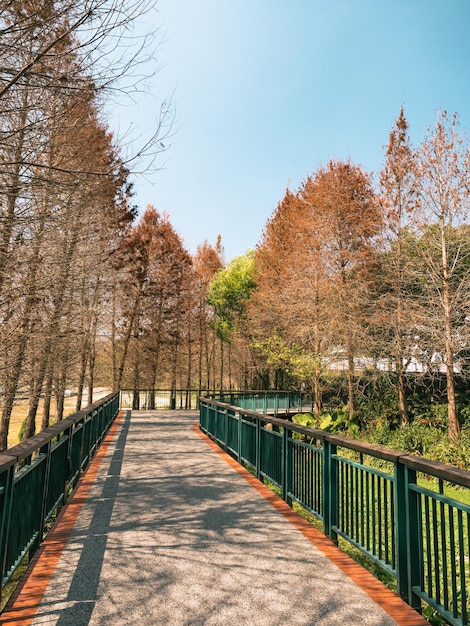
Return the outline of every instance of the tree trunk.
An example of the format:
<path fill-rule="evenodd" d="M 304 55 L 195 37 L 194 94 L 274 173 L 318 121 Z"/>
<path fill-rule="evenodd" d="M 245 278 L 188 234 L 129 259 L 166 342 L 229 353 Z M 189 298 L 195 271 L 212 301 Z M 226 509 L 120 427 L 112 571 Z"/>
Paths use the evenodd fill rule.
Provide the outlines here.
<path fill-rule="evenodd" d="M 60 376 L 56 382 L 55 396 L 56 398 L 56 415 L 57 421 L 62 420 L 64 416 L 65 400 L 65 391 L 67 379 L 67 359 L 65 359 Z"/>
<path fill-rule="evenodd" d="M 25 87 L 23 97 L 22 108 L 17 126 L 19 130 L 17 134 L 17 143 L 13 159 L 14 169 L 11 175 L 11 181 L 8 189 L 6 193 L 7 197 L 7 202 L 6 213 L 2 219 L 3 225 L 0 240 L 0 294 L 2 293 L 4 282 L 7 276 L 6 270 L 9 259 L 10 247 L 15 224 L 16 212 L 16 206 L 20 190 L 20 174 L 23 161 L 23 152 L 25 140 L 25 134 L 28 108 L 27 104 L 29 96 L 29 90 Z"/>
<path fill-rule="evenodd" d="M 97 313 L 95 309 L 95 298 L 93 308 L 90 332 L 89 346 L 89 364 L 88 371 L 89 369 L 88 388 L 88 404 L 93 404 L 94 388 L 94 379 L 96 359 L 96 337 L 97 331 L 98 317 Z"/>
<path fill-rule="evenodd" d="M 53 379 L 53 370 L 52 365 L 49 368 L 46 379 L 44 398 L 43 412 L 41 424 L 41 431 L 46 429 L 50 423 L 50 410 L 52 397 Z"/>
<path fill-rule="evenodd" d="M 132 407 L 135 411 L 140 409 L 140 377 L 139 364 L 139 360 L 136 356 L 134 363 L 133 387 L 133 400 Z"/>
<path fill-rule="evenodd" d="M 457 411 L 455 392 L 453 346 L 450 296 L 449 277 L 449 264 L 448 259 L 445 226 L 441 223 L 441 240 L 442 262 L 443 277 L 442 286 L 442 298 L 444 318 L 445 349 L 446 359 L 446 375 L 447 391 L 448 413 L 448 435 L 451 440 L 455 440 L 458 436 L 460 432 L 460 426 Z"/>
<path fill-rule="evenodd" d="M 222 391 L 224 388 L 224 343 L 222 339 L 220 339 L 220 390 Z"/>
<path fill-rule="evenodd" d="M 347 349 L 348 371 L 347 375 L 348 381 L 348 400 L 349 420 L 352 421 L 355 415 L 355 395 L 354 384 L 355 380 L 354 361 L 354 356 L 351 343 L 351 340 L 348 332 L 347 343 Z"/>
<path fill-rule="evenodd" d="M 36 430 L 36 417 L 44 380 L 49 360 L 51 357 L 53 345 L 56 340 L 59 328 L 59 323 L 60 319 L 63 314 L 62 310 L 70 272 L 72 259 L 78 243 L 78 230 L 75 230 L 63 256 L 62 274 L 59 279 L 57 291 L 54 300 L 54 306 L 50 323 L 46 331 L 44 345 L 38 369 L 38 373 L 34 388 L 26 422 L 24 438 L 28 438 L 34 435 Z"/>
<path fill-rule="evenodd" d="M 403 367 L 403 357 L 399 350 L 396 361 L 397 377 L 398 399 L 399 404 L 400 422 L 402 426 L 409 424 L 409 417 L 407 407 Z"/>
<path fill-rule="evenodd" d="M 140 285 L 135 299 L 133 308 L 130 315 L 128 327 L 124 338 L 123 347 L 123 352 L 121 356 L 121 360 L 117 370 L 117 374 L 114 391 L 120 390 L 129 347 L 130 342 L 133 330 L 140 308 L 141 291 L 141 287 Z"/>
<path fill-rule="evenodd" d="M 319 415 L 322 410 L 322 391 L 320 373 L 317 371 L 314 376 L 313 385 L 313 396 L 314 394 L 313 410 L 315 415 Z"/>
<path fill-rule="evenodd" d="M 85 341 L 82 352 L 80 362 L 80 368 L 77 389 L 76 412 L 80 411 L 81 409 L 84 388 L 85 384 L 86 370 L 88 363 L 88 349 L 85 347 L 88 341 Z"/>

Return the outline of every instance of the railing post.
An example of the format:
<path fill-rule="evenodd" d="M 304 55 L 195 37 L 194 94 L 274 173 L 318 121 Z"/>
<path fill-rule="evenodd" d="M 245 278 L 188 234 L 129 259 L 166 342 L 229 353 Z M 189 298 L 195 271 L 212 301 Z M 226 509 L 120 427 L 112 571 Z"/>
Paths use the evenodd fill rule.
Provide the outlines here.
<path fill-rule="evenodd" d="M 407 528 L 407 501 L 405 471 L 405 466 L 399 462 L 399 457 L 395 461 L 394 474 L 395 472 L 395 495 L 393 504 L 395 508 L 395 521 L 396 565 L 398 592 L 400 596 L 405 602 L 409 603 L 408 561 Z"/>
<path fill-rule="evenodd" d="M 241 412 L 239 412 L 238 415 L 238 423 L 237 442 L 238 440 L 237 447 L 237 460 L 241 465 L 242 457 L 242 421 L 243 417 Z"/>
<path fill-rule="evenodd" d="M 228 423 L 228 410 L 226 407 L 224 410 L 224 423 L 223 444 L 223 449 L 227 451 L 227 443 Z"/>
<path fill-rule="evenodd" d="M 413 592 L 413 587 L 422 587 L 421 573 L 423 568 L 423 559 L 421 535 L 421 521 L 420 498 L 419 494 L 409 487 L 416 484 L 416 472 L 414 469 L 404 466 L 404 482 L 406 505 L 406 527 L 405 525 L 407 540 L 407 578 L 408 588 L 407 593 L 408 597 L 406 601 L 417 611 L 422 612 L 420 598 Z"/>
<path fill-rule="evenodd" d="M 45 454 L 45 465 L 42 489 L 42 501 L 38 536 L 36 541 L 30 549 L 30 554 L 34 554 L 42 542 L 44 533 L 45 523 L 45 519 L 48 512 L 47 509 L 47 496 L 49 487 L 51 463 L 52 447 L 52 442 L 49 440 L 45 446 L 40 449 L 40 454 Z"/>
<path fill-rule="evenodd" d="M 261 430 L 262 426 L 261 424 L 261 420 L 257 419 L 256 422 L 256 477 L 261 480 Z"/>
<path fill-rule="evenodd" d="M 283 428 L 282 451 L 282 498 L 292 507 L 292 499 L 289 495 L 291 488 L 292 477 L 291 473 L 292 469 L 291 457 L 289 445 L 289 430 L 285 425 Z"/>
<path fill-rule="evenodd" d="M 213 433 L 215 441 L 217 441 L 218 435 L 218 429 L 219 415 L 220 407 L 218 406 L 216 406 L 215 410 L 214 427 L 214 431 Z"/>
<path fill-rule="evenodd" d="M 333 458 L 337 451 L 337 447 L 325 438 L 323 443 L 323 514 L 324 534 L 337 543 L 337 534 L 332 528 L 337 525 L 338 505 L 338 479 L 337 464 Z"/>
<path fill-rule="evenodd" d="M 66 466 L 64 486 L 64 504 L 68 498 L 68 492 L 69 482 L 72 477 L 73 473 L 73 462 L 72 458 L 73 452 L 73 425 L 70 425 L 64 432 L 64 436 L 68 437 L 67 443 Z"/>

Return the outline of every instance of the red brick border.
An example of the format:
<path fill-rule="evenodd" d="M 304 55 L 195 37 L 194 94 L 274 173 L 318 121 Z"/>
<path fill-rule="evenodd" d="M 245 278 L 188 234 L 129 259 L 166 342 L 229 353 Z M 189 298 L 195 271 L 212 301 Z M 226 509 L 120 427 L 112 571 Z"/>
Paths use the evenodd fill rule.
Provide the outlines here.
<path fill-rule="evenodd" d="M 370 573 L 349 556 L 343 552 L 327 537 L 298 514 L 284 501 L 222 449 L 211 439 L 201 431 L 197 423 L 192 427 L 196 433 L 236 471 L 311 542 L 341 570 L 346 574 L 383 609 L 386 613 L 396 621 L 399 626 L 429 626 L 429 622 L 402 600 L 397 594 L 390 590 Z"/>
<path fill-rule="evenodd" d="M 68 540 L 79 513 L 95 480 L 102 462 L 125 412 L 121 411 L 113 423 L 77 486 L 74 493 L 60 513 L 53 527 L 33 558 L 26 572 L 0 617 L 0 624 L 12 626 L 30 626 L 40 605 L 43 595 L 56 568 L 64 548 Z"/>

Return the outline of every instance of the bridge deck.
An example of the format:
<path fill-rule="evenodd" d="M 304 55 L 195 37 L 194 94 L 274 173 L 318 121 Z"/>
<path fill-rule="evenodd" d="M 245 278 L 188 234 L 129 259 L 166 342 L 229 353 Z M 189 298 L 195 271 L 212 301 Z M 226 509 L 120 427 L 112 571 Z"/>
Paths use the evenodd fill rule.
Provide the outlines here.
<path fill-rule="evenodd" d="M 197 412 L 126 412 L 108 443 L 98 454 L 40 553 L 13 605 L 2 616 L 0 623 L 68 626 L 105 625 L 191 626 L 240 625 L 276 626 L 281 624 L 332 626 L 336 624 L 384 626 L 427 623 L 362 570 L 343 556 L 327 540 L 314 546 L 316 531 L 311 534 L 303 522 L 275 497 L 263 497 L 264 486 L 238 472 L 194 430 Z M 377 603 L 344 572 L 348 571 L 360 584 L 373 587 Z"/>

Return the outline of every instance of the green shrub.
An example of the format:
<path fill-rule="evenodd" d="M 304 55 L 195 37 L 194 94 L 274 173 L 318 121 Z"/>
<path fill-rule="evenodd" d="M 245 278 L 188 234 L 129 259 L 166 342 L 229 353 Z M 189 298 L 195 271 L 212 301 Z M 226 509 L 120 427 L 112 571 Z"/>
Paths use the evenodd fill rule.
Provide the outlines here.
<path fill-rule="evenodd" d="M 314 414 L 310 412 L 305 413 L 299 413 L 292 416 L 292 422 L 303 426 L 310 427 L 316 427 L 316 420 Z"/>
<path fill-rule="evenodd" d="M 349 412 L 347 407 L 343 407 L 342 409 L 337 410 L 327 413 L 322 414 L 322 418 L 320 424 L 321 429 L 332 433 L 345 434 L 351 437 L 359 437 L 359 423 L 357 418 L 349 419 Z"/>

